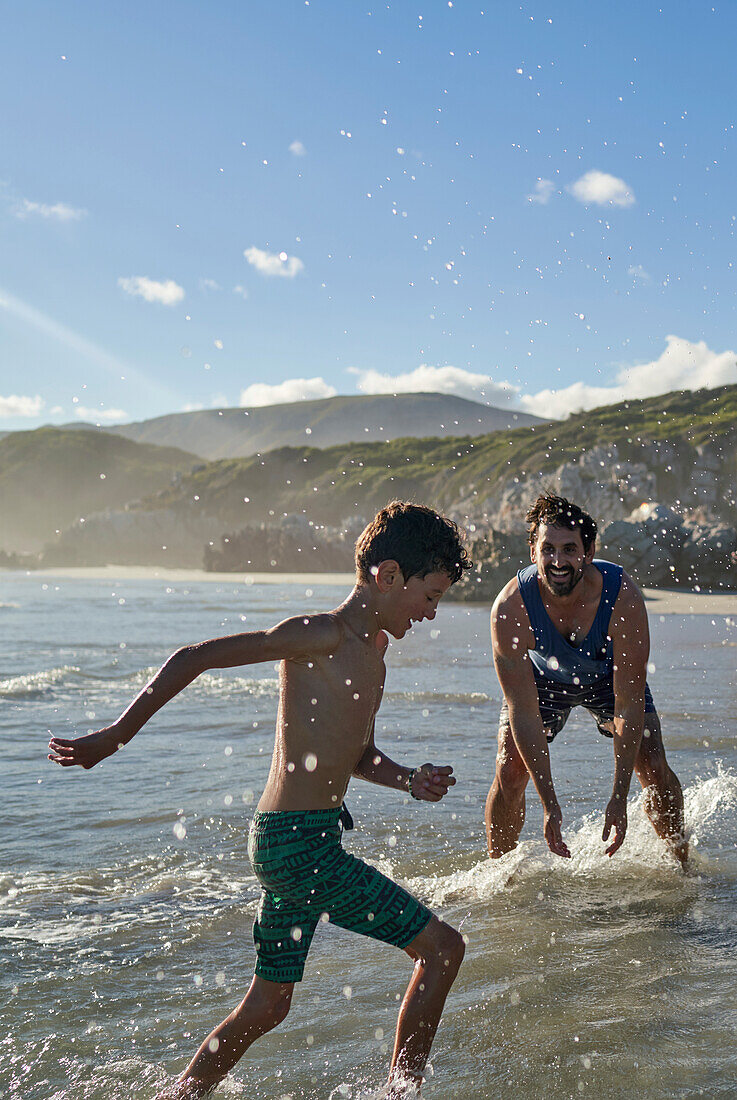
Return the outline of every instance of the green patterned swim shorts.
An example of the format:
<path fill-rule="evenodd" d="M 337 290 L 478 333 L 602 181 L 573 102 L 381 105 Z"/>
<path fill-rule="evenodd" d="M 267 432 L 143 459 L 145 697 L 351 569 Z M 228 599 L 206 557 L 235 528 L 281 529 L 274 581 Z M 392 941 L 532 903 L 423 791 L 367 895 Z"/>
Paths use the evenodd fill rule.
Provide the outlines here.
<path fill-rule="evenodd" d="M 314 930 L 321 919 L 403 949 L 429 922 L 432 913 L 409 893 L 368 864 L 344 851 L 341 843 L 340 808 L 305 812 L 277 811 L 256 813 L 250 826 L 248 846 L 249 857 L 263 891 L 253 932 L 257 955 L 255 973 L 268 981 L 287 983 L 301 981 Z"/>

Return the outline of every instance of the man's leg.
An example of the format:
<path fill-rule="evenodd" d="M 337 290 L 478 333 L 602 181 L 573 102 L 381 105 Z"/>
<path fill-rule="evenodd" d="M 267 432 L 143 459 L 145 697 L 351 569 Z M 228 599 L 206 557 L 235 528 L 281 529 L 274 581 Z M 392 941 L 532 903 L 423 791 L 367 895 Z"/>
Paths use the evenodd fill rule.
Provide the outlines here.
<path fill-rule="evenodd" d="M 400 1008 L 389 1078 L 389 1097 L 393 1099 L 412 1094 L 420 1085 L 431 1046 L 449 990 L 456 976 L 464 955 L 465 947 L 462 935 L 433 915 L 427 925 L 404 949 L 415 962 L 414 971 Z"/>
<path fill-rule="evenodd" d="M 685 838 L 683 795 L 679 780 L 667 764 L 658 715 L 653 712 L 645 714 L 645 723 L 642 741 L 635 763 L 635 771 L 643 787 L 645 810 L 658 836 L 665 840 L 678 859 L 685 865 L 688 855 L 688 844 Z"/>
<path fill-rule="evenodd" d="M 529 774 L 515 744 L 509 724 L 502 722 L 499 729 L 495 777 L 486 800 L 485 817 L 487 844 L 490 858 L 498 858 L 516 847 L 525 817 L 525 789 L 529 778 Z"/>
<path fill-rule="evenodd" d="M 204 1041 L 175 1086 L 159 1094 L 156 1100 L 199 1100 L 224 1078 L 254 1041 L 284 1020 L 290 1007 L 294 983 L 281 983 L 268 981 L 258 976 L 254 976 L 251 987 L 240 1005 L 214 1029 Z"/>

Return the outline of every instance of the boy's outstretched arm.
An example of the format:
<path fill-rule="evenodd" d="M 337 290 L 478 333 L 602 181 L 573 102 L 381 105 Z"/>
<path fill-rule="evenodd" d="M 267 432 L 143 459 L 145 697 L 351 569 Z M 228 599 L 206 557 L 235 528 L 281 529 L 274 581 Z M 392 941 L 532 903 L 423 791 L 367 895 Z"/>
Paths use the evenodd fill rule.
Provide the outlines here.
<path fill-rule="evenodd" d="M 184 647 L 173 654 L 114 723 L 95 732 L 75 739 L 51 738 L 49 745 L 49 759 L 65 767 L 77 765 L 89 769 L 128 743 L 156 712 L 206 670 L 330 653 L 338 643 L 341 630 L 328 614 L 288 619 L 268 630 L 227 636 Z"/>
<path fill-rule="evenodd" d="M 363 755 L 354 769 L 353 774 L 368 781 L 410 793 L 415 798 L 420 800 L 439 801 L 456 782 L 451 766 L 437 766 L 427 763 L 418 768 L 412 769 L 397 764 L 376 747 L 372 730 L 370 741 Z"/>

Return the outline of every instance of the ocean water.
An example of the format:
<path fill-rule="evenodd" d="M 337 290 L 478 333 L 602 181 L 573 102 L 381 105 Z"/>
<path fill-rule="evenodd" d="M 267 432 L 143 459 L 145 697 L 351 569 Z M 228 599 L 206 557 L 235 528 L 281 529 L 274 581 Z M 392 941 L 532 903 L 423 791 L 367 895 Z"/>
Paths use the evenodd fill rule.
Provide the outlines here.
<path fill-rule="evenodd" d="M 421 805 L 396 792 L 352 781 L 348 800 L 357 824 L 346 845 L 404 883 L 468 936 L 468 951 L 435 1040 L 425 1097 L 538 1100 L 737 1096 L 737 752 L 737 617 L 652 615 L 652 685 L 670 761 L 684 787 L 694 857 L 688 875 L 675 866 L 645 819 L 634 779 L 626 844 L 611 861 L 602 853 L 601 818 L 612 784 L 612 749 L 587 716 L 574 714 L 552 748 L 553 766 L 572 860 L 558 860 L 543 845 L 539 804 L 533 792 L 520 847 L 497 863 L 484 858 L 483 806 L 493 770 L 500 691 L 490 665 L 487 608 L 449 605 L 388 651 L 386 695 L 377 723 L 377 743 L 402 763 L 452 762 L 459 782 L 440 805 Z M 0 1096 L 7 1100 L 149 1100 L 170 1075 L 179 1073 L 205 1034 L 240 1000 L 252 976 L 251 928 L 259 892 L 245 855 L 248 823 L 268 770 L 276 707 L 276 672 L 271 664 L 204 675 L 153 719 L 126 749 L 90 772 L 59 769 L 45 760 L 48 734 L 74 735 L 110 722 L 175 647 L 213 635 L 263 627 L 295 612 L 333 607 L 345 593 L 328 585 L 96 580 L 3 574 L 0 580 Z M 271 1100 L 379 1097 L 386 1074 L 397 1008 L 412 967 L 405 954 L 330 926 L 319 928 L 288 1021 L 254 1046 L 216 1095 Z"/>

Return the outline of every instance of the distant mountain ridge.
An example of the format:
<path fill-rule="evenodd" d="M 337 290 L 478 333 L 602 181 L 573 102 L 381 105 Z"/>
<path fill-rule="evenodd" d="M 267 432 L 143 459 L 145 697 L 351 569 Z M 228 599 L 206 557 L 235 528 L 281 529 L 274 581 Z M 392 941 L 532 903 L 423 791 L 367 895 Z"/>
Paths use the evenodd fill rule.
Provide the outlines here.
<path fill-rule="evenodd" d="M 210 460 L 245 457 L 287 446 L 309 446 L 321 449 L 351 442 L 361 443 L 412 437 L 480 436 L 491 432 L 544 423 L 540 418 L 525 413 L 488 406 L 456 396 L 437 393 L 394 394 L 346 396 L 253 408 L 228 408 L 175 413 L 143 421 L 99 429 L 142 443 L 177 448 Z"/>

